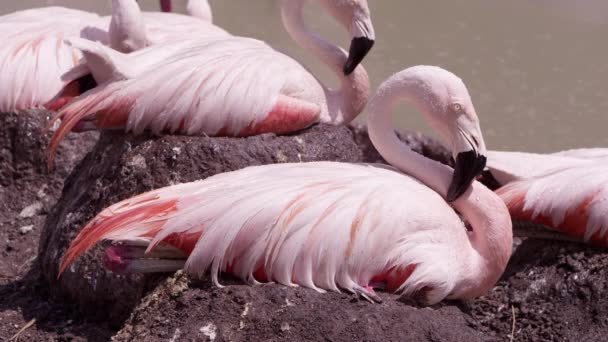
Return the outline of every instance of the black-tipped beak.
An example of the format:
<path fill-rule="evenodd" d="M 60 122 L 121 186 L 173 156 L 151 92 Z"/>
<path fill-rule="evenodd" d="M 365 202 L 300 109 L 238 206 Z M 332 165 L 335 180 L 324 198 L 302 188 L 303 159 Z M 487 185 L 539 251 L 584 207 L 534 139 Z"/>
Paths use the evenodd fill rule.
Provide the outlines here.
<path fill-rule="evenodd" d="M 364 37 L 356 37 L 351 42 L 348 59 L 344 66 L 343 71 L 346 76 L 350 75 L 362 61 L 373 47 L 375 41 Z"/>
<path fill-rule="evenodd" d="M 460 197 L 469 187 L 476 177 L 482 173 L 486 164 L 486 157 L 477 153 L 477 151 L 471 150 L 470 151 L 462 152 L 458 154 L 456 159 L 452 181 L 448 190 L 447 197 L 447 201 L 450 202 L 454 201 Z"/>

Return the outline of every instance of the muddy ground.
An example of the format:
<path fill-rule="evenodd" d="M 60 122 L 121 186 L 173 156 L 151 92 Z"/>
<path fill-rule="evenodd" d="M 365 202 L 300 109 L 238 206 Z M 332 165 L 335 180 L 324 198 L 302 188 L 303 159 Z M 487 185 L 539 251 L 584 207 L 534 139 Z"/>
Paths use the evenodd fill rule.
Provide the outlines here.
<path fill-rule="evenodd" d="M 60 197 L 64 179 L 77 162 L 92 146 L 95 137 L 72 136 L 61 149 L 54 173 L 47 173 L 42 149 L 47 140 L 38 136 L 45 119 L 44 113 L 29 113 L 27 117 L 0 114 L 0 250 L 2 258 L 0 265 L 0 340 L 7 340 L 25 327 L 18 338 L 22 341 L 109 341 L 112 337 L 119 341 L 279 340 L 364 341 L 511 341 L 604 341 L 608 333 L 608 260 L 604 252 L 576 244 L 533 240 L 519 241 L 505 275 L 487 296 L 467 302 L 449 302 L 430 308 L 422 308 L 409 301 L 390 294 L 382 294 L 383 304 L 371 304 L 347 294 L 319 294 L 311 290 L 270 285 L 251 287 L 232 279 L 225 279 L 226 288 L 215 288 L 206 281 L 191 280 L 181 274 L 164 277 L 147 277 L 132 305 L 117 311 L 112 310 L 113 305 L 82 303 L 62 295 L 49 275 L 42 276 L 37 252 L 40 235 L 47 215 L 58 211 L 54 205 Z M 182 175 L 195 169 L 210 168 L 191 158 L 175 156 L 160 158 L 162 150 L 176 152 L 175 147 L 184 147 L 182 138 L 131 140 L 128 144 L 105 137 L 107 146 L 95 148 L 102 151 L 114 151 L 113 158 L 126 163 L 111 171 L 126 178 L 112 188 L 112 176 L 91 179 L 91 184 L 103 178 L 102 186 L 111 187 L 94 205 L 102 207 L 105 203 L 157 185 L 164 181 L 187 180 Z M 333 136 L 352 152 L 345 159 L 375 160 L 367 146 L 355 151 L 345 131 Z M 78 168 L 92 171 L 102 154 L 89 156 Z M 168 177 L 147 178 L 143 164 Z M 296 151 L 277 155 L 280 160 L 299 157 Z M 350 136 L 360 147 L 365 140 L 357 133 Z M 153 151 L 142 160 L 133 151 Z M 64 239 L 58 239 L 54 248 L 63 249 Z M 132 153 L 129 158 L 117 153 L 122 150 Z M 131 173 L 120 173 L 129 165 Z M 417 135 L 409 135 L 410 139 L 417 140 Z M 343 155 L 346 150 L 332 151 Z"/>

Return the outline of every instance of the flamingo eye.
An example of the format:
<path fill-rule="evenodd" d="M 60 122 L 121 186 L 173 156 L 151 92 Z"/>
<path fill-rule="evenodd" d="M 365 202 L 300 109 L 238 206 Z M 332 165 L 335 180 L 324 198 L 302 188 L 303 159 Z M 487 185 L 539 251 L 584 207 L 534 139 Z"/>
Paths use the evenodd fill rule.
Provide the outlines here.
<path fill-rule="evenodd" d="M 457 103 L 453 103 L 451 106 L 452 110 L 457 113 L 463 112 L 462 111 L 463 108 L 461 104 Z"/>

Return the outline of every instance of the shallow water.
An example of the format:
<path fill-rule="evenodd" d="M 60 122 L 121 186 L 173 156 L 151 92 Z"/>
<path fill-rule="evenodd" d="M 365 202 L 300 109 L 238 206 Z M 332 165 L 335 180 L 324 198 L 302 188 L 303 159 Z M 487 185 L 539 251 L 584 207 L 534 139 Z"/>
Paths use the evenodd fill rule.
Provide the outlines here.
<path fill-rule="evenodd" d="M 507 1 L 467 0 L 370 0 L 378 42 L 365 64 L 375 87 L 393 73 L 415 64 L 439 65 L 458 74 L 467 83 L 481 121 L 488 148 L 545 152 L 583 146 L 608 146 L 608 136 L 605 132 L 608 121 L 608 99 L 606 95 L 608 72 L 608 49 L 606 42 L 608 27 L 608 2 L 601 0 L 515 0 Z M 281 27 L 277 0 L 211 0 L 217 24 L 236 34 L 258 37 L 304 61 L 316 72 L 324 72 L 323 67 L 294 45 Z M 109 0 L 22 0 L 18 2 L 1 1 L 0 13 L 48 4 L 63 5 L 109 13 Z M 343 44 L 348 43 L 346 34 L 314 6 L 308 9 L 308 20 L 316 30 Z M 419 115 L 407 108 L 399 108 L 397 116 L 398 127 L 428 130 Z M 157 10 L 157 0 L 139 0 L 146 10 Z M 182 9 L 186 0 L 176 1 Z"/>

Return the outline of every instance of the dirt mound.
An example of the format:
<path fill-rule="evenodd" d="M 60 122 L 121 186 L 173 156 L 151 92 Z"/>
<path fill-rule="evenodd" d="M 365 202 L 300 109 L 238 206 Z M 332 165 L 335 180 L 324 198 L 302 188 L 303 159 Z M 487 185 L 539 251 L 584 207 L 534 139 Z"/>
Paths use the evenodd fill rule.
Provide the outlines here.
<path fill-rule="evenodd" d="M 55 308 L 44 298 L 44 289 L 38 285 L 38 270 L 37 257 L 40 234 L 47 215 L 60 196 L 64 180 L 73 168 L 94 145 L 98 134 L 91 133 L 76 135 L 70 134 L 61 145 L 61 150 L 57 157 L 54 172 L 48 173 L 44 151 L 48 142 L 48 136 L 41 134 L 52 114 L 41 110 L 33 110 L 19 113 L 0 113 L 0 259 L 0 340 L 8 339 L 31 318 L 29 313 L 37 313 L 40 323 L 44 315 L 57 318 L 49 321 L 48 329 L 57 331 L 66 326 L 65 316 L 57 313 Z M 40 340 L 55 334 L 43 331 L 34 338 L 30 334 L 30 340 Z"/>
<path fill-rule="evenodd" d="M 178 274 L 168 279 L 142 300 L 122 329 L 114 336 L 117 341 L 184 339 L 182 340 L 213 340 L 224 341 L 281 340 L 334 341 L 483 341 L 483 335 L 468 326 L 464 316 L 458 308 L 449 305 L 432 308 L 417 307 L 401 300 L 396 295 L 380 294 L 384 301 L 380 304 L 373 304 L 349 294 L 329 292 L 322 295 L 310 289 L 288 287 L 272 284 L 266 284 L 254 287 L 245 285 L 237 281 L 226 280 L 223 285 L 229 285 L 222 289 L 213 286 L 210 282 L 191 281 L 179 271 Z"/>

